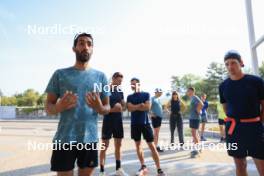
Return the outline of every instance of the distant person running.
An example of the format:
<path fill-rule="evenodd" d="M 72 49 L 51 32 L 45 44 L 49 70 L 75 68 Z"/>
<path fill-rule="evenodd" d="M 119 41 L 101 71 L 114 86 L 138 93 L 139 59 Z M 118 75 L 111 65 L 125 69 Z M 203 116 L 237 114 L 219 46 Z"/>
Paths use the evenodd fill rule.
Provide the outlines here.
<path fill-rule="evenodd" d="M 228 150 L 228 154 L 233 157 L 236 167 L 236 172 L 237 176 L 247 176 L 247 162 L 246 157 L 251 156 L 255 163 L 260 176 L 264 176 L 264 129 L 263 125 L 264 121 L 264 81 L 259 77 L 243 73 L 242 68 L 244 65 L 239 53 L 235 51 L 230 51 L 225 54 L 224 60 L 229 76 L 226 80 L 221 83 L 219 87 L 220 99 L 227 117 L 225 120 L 226 122 L 226 139 Z"/>
<path fill-rule="evenodd" d="M 150 97 L 149 93 L 140 91 L 140 82 L 138 78 L 132 78 L 131 81 L 131 87 L 134 92 L 134 93 L 128 96 L 127 99 L 127 108 L 131 113 L 131 137 L 135 142 L 137 154 L 141 164 L 141 168 L 139 170 L 136 175 L 141 176 L 146 175 L 148 172 L 144 159 L 144 155 L 141 143 L 141 136 L 143 133 L 143 136 L 151 152 L 152 156 L 153 159 L 156 165 L 158 176 L 163 176 L 165 175 L 161 168 L 160 167 L 160 162 L 159 155 L 156 148 L 154 143 L 153 142 L 154 138 L 153 136 L 153 132 L 149 122 L 148 113 L 149 112 L 151 107 L 150 102 Z"/>
<path fill-rule="evenodd" d="M 123 75 L 119 72 L 115 72 L 112 77 L 112 81 L 110 85 L 111 91 L 110 102 L 111 110 L 110 108 L 110 113 L 104 116 L 102 128 L 102 142 L 105 146 L 105 148 L 101 150 L 100 155 L 100 176 L 104 176 L 106 175 L 104 169 L 107 148 L 109 147 L 109 141 L 112 137 L 113 135 L 114 141 L 115 150 L 116 166 L 116 170 L 115 175 L 118 176 L 127 176 L 127 175 L 121 167 L 121 147 L 122 139 L 124 136 L 123 124 L 122 119 L 122 111 L 125 110 L 126 104 L 125 106 L 124 96 L 120 86 L 122 82 L 123 78 Z"/>
<path fill-rule="evenodd" d="M 162 105 L 159 98 L 162 96 L 162 90 L 158 88 L 156 89 L 155 90 L 155 97 L 154 95 L 151 99 L 151 115 L 152 125 L 154 129 L 154 143 L 156 147 L 158 152 L 163 152 L 163 150 L 162 148 L 158 146 L 159 133 L 162 121 L 163 116 L 163 112 Z"/>
<path fill-rule="evenodd" d="M 204 93 L 201 97 L 201 99 L 204 105 L 203 104 L 201 115 L 201 124 L 202 122 L 201 127 L 201 141 L 206 141 L 206 138 L 204 136 L 205 125 L 208 121 L 208 117 L 207 110 L 209 106 L 207 99 L 207 95 L 205 94 Z"/>
<path fill-rule="evenodd" d="M 100 84 L 104 87 L 108 84 L 105 74 L 90 67 L 88 63 L 93 52 L 93 39 L 90 34 L 82 33 L 74 38 L 73 50 L 76 55 L 76 60 L 75 65 L 67 68 L 59 69 L 54 73 L 50 80 L 46 89 L 47 94 L 46 109 L 47 113 L 53 115 L 60 114 L 60 118 L 56 134 L 53 140 L 54 146 L 51 159 L 51 171 L 57 171 L 57 176 L 72 176 L 76 159 L 77 161 L 79 176 L 91 176 L 95 168 L 98 164 L 98 135 L 97 133 L 98 129 L 97 124 L 98 118 L 98 114 L 106 114 L 110 111 L 109 102 L 109 93 L 103 90 L 95 93 L 94 86 L 96 84 Z"/>
<path fill-rule="evenodd" d="M 203 104 L 199 97 L 195 95 L 195 90 L 193 87 L 189 87 L 187 91 L 187 94 L 191 100 L 190 105 L 190 112 L 189 121 L 189 125 L 191 129 L 191 132 L 195 146 L 196 147 L 198 147 L 199 141 L 199 135 L 198 131 L 201 118 L 200 116 L 202 107 L 203 107 Z M 199 155 L 199 151 L 195 148 L 191 153 L 191 157 L 195 157 Z"/>
<path fill-rule="evenodd" d="M 172 146 L 173 145 L 175 144 L 174 137 L 174 133 L 177 126 L 177 130 L 179 139 L 180 146 L 183 146 L 184 144 L 183 124 L 182 112 L 185 111 L 186 107 L 182 100 L 181 99 L 179 93 L 173 90 L 171 98 L 166 107 L 170 112 L 170 117 L 169 121 L 170 127 L 171 136 L 170 141 Z"/>

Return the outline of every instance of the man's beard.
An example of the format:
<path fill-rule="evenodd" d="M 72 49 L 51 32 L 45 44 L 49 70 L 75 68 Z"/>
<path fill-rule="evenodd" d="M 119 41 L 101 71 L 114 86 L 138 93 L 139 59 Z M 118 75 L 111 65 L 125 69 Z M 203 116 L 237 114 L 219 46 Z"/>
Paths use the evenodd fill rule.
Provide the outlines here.
<path fill-rule="evenodd" d="M 76 55 L 76 60 L 82 63 L 88 62 L 90 60 L 91 54 L 87 52 L 78 52 L 77 50 Z"/>

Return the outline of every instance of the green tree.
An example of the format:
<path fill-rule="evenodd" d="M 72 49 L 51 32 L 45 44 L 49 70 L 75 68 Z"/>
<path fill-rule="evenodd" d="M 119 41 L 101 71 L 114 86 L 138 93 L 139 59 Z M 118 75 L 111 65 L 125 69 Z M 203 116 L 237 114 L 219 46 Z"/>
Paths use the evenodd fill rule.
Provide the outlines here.
<path fill-rule="evenodd" d="M 37 101 L 37 105 L 40 106 L 44 106 L 46 99 L 47 94 L 45 93 L 40 96 L 39 97 Z"/>
<path fill-rule="evenodd" d="M 28 89 L 22 94 L 18 94 L 14 96 L 17 98 L 17 105 L 20 106 L 36 106 L 37 104 L 37 102 L 39 98 L 39 93 L 32 89 Z"/>
<path fill-rule="evenodd" d="M 218 96 L 218 87 L 221 82 L 227 77 L 227 73 L 226 69 L 224 65 L 216 62 L 213 62 L 208 66 L 205 78 L 202 78 L 193 74 L 186 74 L 181 77 L 179 76 L 172 76 L 171 79 L 172 77 L 171 85 L 172 89 L 176 90 L 185 95 L 185 93 L 188 87 L 194 87 L 196 90 L 196 94 L 200 97 L 203 93 L 207 94 L 209 100 L 213 100 L 213 101 L 217 100 Z M 187 100 L 187 97 L 183 95 L 183 99 Z"/>
<path fill-rule="evenodd" d="M 227 71 L 224 65 L 216 62 L 212 62 L 208 67 L 206 74 L 205 84 L 203 88 L 203 92 L 207 94 L 208 98 L 208 99 L 213 100 L 217 100 L 218 98 L 218 89 L 219 85 L 227 76 Z"/>
<path fill-rule="evenodd" d="M 176 90 L 182 93 L 187 92 L 185 91 L 189 88 L 187 87 L 191 87 L 196 86 L 194 85 L 202 80 L 202 78 L 193 74 L 186 74 L 181 77 L 179 76 L 173 76 L 171 77 L 172 81 L 171 82 L 172 86 L 171 84 L 172 89 Z"/>
<path fill-rule="evenodd" d="M 17 101 L 15 97 L 14 96 L 12 97 L 2 96 L 1 99 L 1 105 L 3 106 L 7 106 L 16 105 Z"/>
<path fill-rule="evenodd" d="M 264 79 L 264 62 L 262 62 L 261 66 L 259 68 L 259 74 L 262 79 Z"/>
<path fill-rule="evenodd" d="M 176 90 L 182 94 L 183 96 L 182 98 L 185 100 L 187 100 L 186 92 L 189 87 L 194 87 L 197 91 L 198 89 L 197 93 L 200 93 L 201 87 L 200 87 L 202 83 L 202 78 L 193 74 L 186 74 L 181 77 L 179 76 L 172 76 L 171 86 L 173 90 Z"/>

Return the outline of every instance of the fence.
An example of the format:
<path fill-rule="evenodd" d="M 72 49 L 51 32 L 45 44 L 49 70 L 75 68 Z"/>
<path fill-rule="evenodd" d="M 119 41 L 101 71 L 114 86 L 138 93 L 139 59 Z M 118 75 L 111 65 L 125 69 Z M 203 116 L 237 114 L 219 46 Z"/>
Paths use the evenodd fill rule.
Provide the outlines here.
<path fill-rule="evenodd" d="M 55 116 L 48 116 L 44 109 L 44 107 L 16 107 L 15 115 L 16 119 L 59 119 L 59 115 Z M 215 122 L 218 118 L 218 114 L 216 113 L 209 113 L 208 116 L 208 121 L 211 122 Z M 126 111 L 124 111 L 123 114 L 123 119 L 126 120 L 130 120 L 130 112 Z M 164 120 L 169 120 L 169 118 L 170 114 L 168 112 L 164 111 Z M 188 113 L 183 113 L 183 117 L 184 119 L 188 119 Z M 0 114 L 0 119 L 3 118 L 1 112 Z"/>

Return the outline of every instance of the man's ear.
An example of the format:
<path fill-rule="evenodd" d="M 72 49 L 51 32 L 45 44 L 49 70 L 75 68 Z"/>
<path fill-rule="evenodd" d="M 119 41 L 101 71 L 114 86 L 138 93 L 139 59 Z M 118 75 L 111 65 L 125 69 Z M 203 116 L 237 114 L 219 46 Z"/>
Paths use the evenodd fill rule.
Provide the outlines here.
<path fill-rule="evenodd" d="M 73 52 L 76 52 L 76 48 L 73 46 L 72 48 Z"/>
<path fill-rule="evenodd" d="M 245 66 L 243 60 L 240 60 L 240 64 L 242 68 L 243 67 Z"/>

